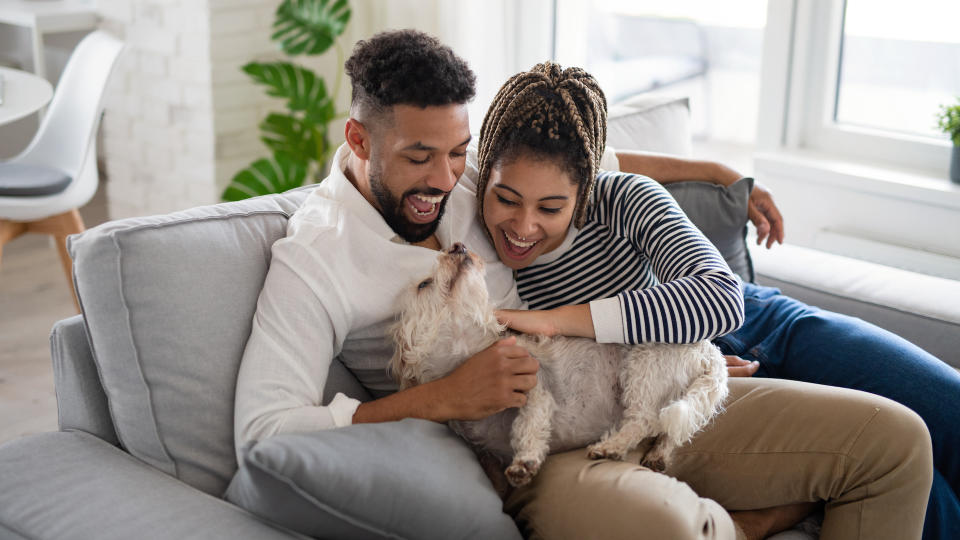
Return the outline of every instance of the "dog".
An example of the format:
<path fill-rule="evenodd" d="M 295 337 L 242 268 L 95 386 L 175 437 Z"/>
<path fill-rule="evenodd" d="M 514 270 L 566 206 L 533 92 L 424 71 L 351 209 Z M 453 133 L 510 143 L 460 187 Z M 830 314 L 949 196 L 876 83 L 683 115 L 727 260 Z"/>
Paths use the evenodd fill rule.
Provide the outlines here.
<path fill-rule="evenodd" d="M 656 437 L 640 464 L 661 472 L 669 465 L 673 451 L 688 441 L 716 415 L 728 393 L 726 362 L 718 349 L 707 341 L 691 344 L 650 343 L 638 345 L 600 344 L 585 338 L 531 336 L 520 334 L 516 341 L 539 361 L 538 384 L 528 392 L 526 406 L 506 410 L 478 421 L 450 421 L 451 428 L 471 444 L 509 464 L 504 474 L 514 487 L 530 483 L 548 454 L 586 447 L 589 459 L 622 459 L 647 438 Z M 412 284 L 399 298 L 399 318 L 390 330 L 396 349 L 388 367 L 403 389 L 447 376 L 467 359 L 505 336 L 506 327 L 498 322 L 486 290 L 483 261 L 459 243 L 439 255 L 433 274 Z"/>

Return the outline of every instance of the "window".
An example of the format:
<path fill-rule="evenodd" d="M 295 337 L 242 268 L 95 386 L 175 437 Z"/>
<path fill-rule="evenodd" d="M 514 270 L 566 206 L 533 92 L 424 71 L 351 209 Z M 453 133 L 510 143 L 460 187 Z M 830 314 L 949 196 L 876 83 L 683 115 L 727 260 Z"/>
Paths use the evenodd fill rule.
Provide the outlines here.
<path fill-rule="evenodd" d="M 960 91 L 960 36 L 950 28 L 960 14 L 960 5 L 952 0 L 914 0 L 908 6 L 896 0 L 825 0 L 817 2 L 771 2 L 771 9 L 779 10 L 770 20 L 779 22 L 776 34 L 782 45 L 769 47 L 770 61 L 764 65 L 765 82 L 776 81 L 778 76 L 786 77 L 783 95 L 769 99 L 763 112 L 773 123 L 781 122 L 782 142 L 787 148 L 810 149 L 839 157 L 916 170 L 945 178 L 949 159 L 949 142 L 935 127 L 935 114 L 940 103 L 949 103 Z M 780 74 L 774 73 L 779 62 L 789 67 Z M 772 128 L 764 133 L 769 136 L 778 131 Z M 776 92 L 777 84 L 767 85 Z"/>
<path fill-rule="evenodd" d="M 690 96 L 694 131 L 699 138 L 721 141 L 751 144 L 755 141 L 760 87 L 760 72 L 767 0 L 739 0 L 735 10 L 729 4 L 710 0 L 678 0 L 671 2 L 648 0 L 557 0 L 556 60 L 562 64 L 583 66 L 598 79 L 610 103 L 618 103 L 644 91 Z"/>
<path fill-rule="evenodd" d="M 909 5 L 909 16 L 905 16 L 903 0 L 846 0 L 834 122 L 897 133 L 944 139 L 945 135 L 936 129 L 934 118 L 940 104 L 953 102 L 955 96 L 960 94 L 960 34 L 955 26 L 960 19 L 960 2 L 945 2 L 928 0 L 912 1 Z"/>
<path fill-rule="evenodd" d="M 760 149 L 785 148 L 819 151 L 840 157 L 920 170 L 945 179 L 949 158 L 949 141 L 936 129 L 935 114 L 941 103 L 952 103 L 960 91 L 960 34 L 954 29 L 960 17 L 960 3 L 955 0 L 912 0 L 908 5 L 899 0 L 739 0 L 725 3 L 708 0 L 557 0 L 555 59 L 565 65 L 582 65 L 598 78 L 612 104 L 638 92 L 680 93 L 690 96 L 695 135 L 711 141 L 756 144 Z"/>

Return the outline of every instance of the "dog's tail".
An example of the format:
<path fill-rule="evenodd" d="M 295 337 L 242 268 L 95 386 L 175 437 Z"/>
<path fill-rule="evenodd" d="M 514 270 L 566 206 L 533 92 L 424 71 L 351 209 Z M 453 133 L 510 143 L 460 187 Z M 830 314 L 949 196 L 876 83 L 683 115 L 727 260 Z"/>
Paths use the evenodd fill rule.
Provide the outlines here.
<path fill-rule="evenodd" d="M 698 431 L 703 428 L 720 409 L 728 392 L 726 363 L 720 351 L 707 340 L 696 345 L 700 348 L 702 373 L 692 380 L 684 394 L 678 399 L 664 407 L 660 412 L 660 422 L 668 437 L 678 445 L 684 444 Z"/>

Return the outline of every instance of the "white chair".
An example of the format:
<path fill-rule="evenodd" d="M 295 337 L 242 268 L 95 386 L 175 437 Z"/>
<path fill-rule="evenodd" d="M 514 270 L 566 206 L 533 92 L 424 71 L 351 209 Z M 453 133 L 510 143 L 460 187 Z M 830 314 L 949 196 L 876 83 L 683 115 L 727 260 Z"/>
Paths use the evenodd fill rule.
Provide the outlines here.
<path fill-rule="evenodd" d="M 123 47 L 123 43 L 100 30 L 85 37 L 77 46 L 64 69 L 51 102 L 36 134 L 27 148 L 12 160 L 0 163 L 0 260 L 4 244 L 25 233 L 34 232 L 53 236 L 72 291 L 72 263 L 65 247 L 66 236 L 84 231 L 84 225 L 77 209 L 90 201 L 97 189 L 96 135 L 101 116 L 103 93 L 115 63 Z"/>

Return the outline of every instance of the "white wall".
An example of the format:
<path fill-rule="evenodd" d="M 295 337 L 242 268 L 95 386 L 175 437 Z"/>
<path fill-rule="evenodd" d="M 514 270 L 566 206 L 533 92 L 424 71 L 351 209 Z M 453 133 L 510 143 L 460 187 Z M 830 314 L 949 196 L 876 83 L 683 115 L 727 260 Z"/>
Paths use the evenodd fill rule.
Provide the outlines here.
<path fill-rule="evenodd" d="M 250 60 L 272 61 L 283 57 L 268 38 L 278 0 L 101 0 L 97 3 L 104 19 L 102 26 L 125 39 L 128 45 L 107 95 L 104 125 L 108 200 L 111 218 L 170 211 L 215 202 L 234 174 L 258 158 L 270 154 L 259 140 L 258 124 L 271 111 L 285 111 L 283 103 L 269 97 L 239 69 Z M 414 28 L 436 35 L 467 60 L 478 76 L 478 95 L 470 107 L 472 130 L 478 131 L 488 103 L 508 76 L 550 56 L 550 0 L 530 0 L 521 3 L 508 0 L 352 0 L 352 17 L 340 41 L 341 56 L 331 51 L 320 57 L 298 57 L 293 60 L 322 74 L 332 92 L 337 73 L 357 41 L 385 29 Z M 349 108 L 349 81 L 342 76 L 336 103 L 340 113 Z M 331 143 L 342 143 L 343 119 L 331 125 Z"/>

